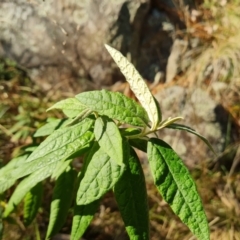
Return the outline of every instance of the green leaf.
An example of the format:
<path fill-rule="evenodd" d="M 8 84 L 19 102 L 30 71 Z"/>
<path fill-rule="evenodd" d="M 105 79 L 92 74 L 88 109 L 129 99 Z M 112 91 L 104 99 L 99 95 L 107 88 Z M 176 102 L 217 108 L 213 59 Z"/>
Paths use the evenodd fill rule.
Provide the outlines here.
<path fill-rule="evenodd" d="M 8 189 L 14 185 L 16 181 L 16 179 L 7 179 L 3 182 L 2 182 L 0 187 L 2 188 L 0 190 L 2 190 L 0 193 L 4 192 L 7 188 Z"/>
<path fill-rule="evenodd" d="M 123 163 L 123 149 L 122 138 L 118 128 L 114 122 L 108 118 L 104 116 L 102 117 L 98 117 L 95 122 L 94 132 L 95 136 L 96 139 L 101 147 L 105 152 L 107 154 L 114 160 L 115 160 L 118 165 L 122 165 Z"/>
<path fill-rule="evenodd" d="M 73 125 L 76 123 L 77 123 L 88 117 L 92 112 L 92 110 L 85 108 L 87 109 L 85 109 L 78 115 L 73 119 L 72 120 L 72 121 L 68 123 L 68 126 Z"/>
<path fill-rule="evenodd" d="M 142 139 L 138 138 L 139 139 L 129 139 L 129 141 L 130 145 L 144 152 L 147 152 L 147 147 L 148 141 L 146 139 Z"/>
<path fill-rule="evenodd" d="M 160 122 L 161 122 L 161 115 L 160 108 L 157 103 L 157 102 L 151 93 L 145 82 L 139 73 L 135 68 L 120 52 L 106 44 L 104 45 L 118 66 L 125 77 L 129 84 L 131 89 L 142 105 L 147 112 L 150 120 L 152 123 L 152 130 L 155 130 Z"/>
<path fill-rule="evenodd" d="M 64 160 L 57 162 L 57 164 L 55 170 L 51 176 L 51 180 L 57 180 L 62 173 L 66 171 L 66 170 L 69 166 L 72 161 L 72 159 L 67 159 L 69 160 Z"/>
<path fill-rule="evenodd" d="M 100 199 L 97 199 L 97 200 L 88 204 L 84 205 L 78 205 L 76 202 L 74 209 L 74 214 L 72 226 L 71 235 L 71 240 L 79 240 L 89 225 L 95 213 L 96 212 L 100 202 Z M 84 165 L 83 163 L 82 171 L 78 178 L 78 186 L 84 176 L 84 172 L 85 173 L 92 158 L 96 151 L 98 151 L 99 147 L 98 143 L 96 142 L 95 142 L 92 147 L 91 149 L 86 156 L 84 160 Z"/>
<path fill-rule="evenodd" d="M 100 115 L 105 115 L 112 119 L 115 119 L 121 122 L 130 124 L 136 126 L 140 126 L 144 127 L 149 122 L 148 117 L 146 111 L 138 104 L 133 100 L 118 92 L 112 92 L 105 90 L 95 91 L 84 92 L 76 96 L 77 99 L 89 109 L 96 112 Z"/>
<path fill-rule="evenodd" d="M 44 141 L 40 144 L 38 148 L 31 154 L 27 160 L 27 162 L 35 161 L 42 158 L 46 158 L 49 153 L 52 158 L 47 160 L 49 161 L 47 162 L 53 162 L 58 161 L 60 156 L 60 159 L 64 159 L 75 151 L 75 148 L 73 152 L 73 148 L 75 144 L 76 146 L 76 150 L 79 150 L 79 146 L 83 146 L 89 142 L 88 139 L 83 139 L 82 141 L 81 136 L 82 136 L 90 130 L 93 125 L 94 121 L 90 119 L 85 119 L 85 120 L 76 125 L 66 128 L 57 130 Z M 76 143 L 68 149 L 67 147 L 68 144 L 72 143 L 72 142 Z M 89 136 L 91 140 L 92 140 L 92 136 Z M 79 140 L 76 142 L 74 141 Z"/>
<path fill-rule="evenodd" d="M 155 127 L 155 129 L 156 129 L 158 125 L 162 120 L 162 114 L 160 106 L 158 100 L 153 96 L 155 103 L 157 113 L 158 117 L 158 121 Z"/>
<path fill-rule="evenodd" d="M 203 208 L 201 200 L 197 191 L 196 186 L 188 170 L 179 157 L 170 146 L 160 139 L 153 138 L 148 141 L 148 156 L 151 169 L 155 184 L 165 201 L 170 205 L 173 210 L 180 218 L 199 239 L 204 240 L 210 240 L 209 231 L 207 219 Z"/>
<path fill-rule="evenodd" d="M 122 176 L 116 184 L 114 188 L 114 192 L 118 205 L 120 211 L 128 233 L 131 240 L 149 240 L 149 223 L 148 206 L 146 186 L 145 180 L 141 165 L 137 156 L 133 149 L 130 149 L 130 153 L 128 165 L 126 170 Z"/>
<path fill-rule="evenodd" d="M 24 199 L 24 212 L 23 221 L 25 226 L 29 226 L 32 222 L 36 216 L 39 208 L 41 204 L 43 193 L 43 186 L 41 182 L 40 182 L 32 188 L 26 195 Z"/>
<path fill-rule="evenodd" d="M 16 124 L 15 124 L 8 130 L 12 133 L 18 132 L 16 133 L 23 132 L 21 131 L 24 125 L 25 128 L 29 123 L 29 120 L 25 118 L 24 119 L 20 119 L 18 120 L 17 118 L 15 119 L 19 121 L 17 121 Z"/>
<path fill-rule="evenodd" d="M 27 146 L 22 148 L 22 149 L 25 153 L 29 152 L 27 153 L 31 153 L 39 146 L 35 144 L 30 144 L 32 145 L 27 145 Z"/>
<path fill-rule="evenodd" d="M 53 199 L 52 197 L 50 216 L 46 239 L 49 239 L 59 232 L 66 220 L 69 208 L 70 208 L 72 201 L 73 194 L 77 173 L 73 168 L 69 167 L 68 168 L 68 169 L 60 175 L 56 182 L 53 193 Z"/>
<path fill-rule="evenodd" d="M 88 155 L 88 159 L 85 161 L 89 162 L 87 165 L 86 170 L 81 173 L 83 175 L 80 184 L 77 194 L 77 205 L 85 205 L 90 203 L 100 198 L 108 191 L 112 188 L 119 179 L 123 173 L 125 169 L 124 165 L 120 167 L 116 162 L 116 161 L 110 158 L 105 152 L 102 148 L 98 148 L 95 152 Z"/>
<path fill-rule="evenodd" d="M 2 104 L 0 104 L 0 118 L 2 118 L 2 116 L 6 113 L 9 108 L 10 107 Z"/>
<path fill-rule="evenodd" d="M 76 205 L 74 209 L 74 214 L 71 232 L 71 240 L 79 240 L 82 236 L 91 222 L 94 216 L 94 215 L 98 208 L 100 203 L 100 199 L 96 200 L 95 201 L 85 205 Z"/>
<path fill-rule="evenodd" d="M 127 137 L 131 136 L 138 135 L 142 132 L 141 129 L 137 128 L 121 128 L 119 129 L 120 131 L 121 135 Z"/>
<path fill-rule="evenodd" d="M 57 130 L 51 135 L 44 140 L 39 146 L 28 158 L 24 164 L 19 168 L 9 171 L 4 174 L 0 176 L 0 192 L 4 191 L 9 187 L 9 182 L 17 179 L 32 173 L 51 164 L 68 158 L 91 142 L 94 138 L 94 134 L 90 131 L 93 125 L 94 121 L 90 119 L 86 119 L 81 122 L 73 126 Z"/>
<path fill-rule="evenodd" d="M 43 180 L 51 175 L 54 170 L 56 166 L 56 163 L 53 163 L 42 169 L 40 169 L 24 179 L 25 180 L 22 180 L 13 193 L 10 199 L 4 212 L 4 217 L 10 216 L 9 215 L 22 200 L 29 191 L 37 184 Z"/>
<path fill-rule="evenodd" d="M 0 240 L 4 239 L 3 238 L 4 227 L 3 222 L 3 215 L 2 217 L 3 213 L 3 208 L 1 204 L 0 207 Z"/>
<path fill-rule="evenodd" d="M 75 152 L 66 159 L 72 159 L 82 156 L 91 148 L 92 144 L 92 142 L 90 142 L 88 143 L 80 149 L 79 150 Z"/>
<path fill-rule="evenodd" d="M 63 126 L 64 126 L 69 122 L 68 119 L 56 119 L 53 121 L 51 121 L 47 123 L 41 127 L 35 132 L 33 136 L 35 137 L 39 137 L 46 136 L 51 134 L 56 130 Z"/>
<path fill-rule="evenodd" d="M 83 105 L 75 98 L 69 98 L 58 102 L 48 109 L 46 110 L 49 111 L 53 109 L 58 109 L 63 110 L 64 113 L 67 117 L 71 118 L 75 117 L 81 113 L 82 111 L 86 109 L 84 105 Z"/>
<path fill-rule="evenodd" d="M 25 154 L 18 157 L 14 158 L 6 165 L 0 169 L 0 177 L 6 175 L 10 175 L 12 171 L 17 169 L 22 166 L 30 154 Z M 2 192 L 7 189 L 14 185 L 16 179 L 12 178 L 8 178 L 2 183 L 3 185 L 3 190 Z"/>
<path fill-rule="evenodd" d="M 212 152 L 216 155 L 216 152 L 215 151 L 207 139 L 193 129 L 187 126 L 180 124 L 170 124 L 172 125 L 168 125 L 167 128 L 170 128 L 179 130 L 183 130 L 193 134 L 197 136 L 209 147 Z"/>
<path fill-rule="evenodd" d="M 26 160 L 30 154 L 28 153 L 23 155 L 22 155 L 12 159 L 9 163 L 0 169 L 0 176 L 4 175 L 5 174 L 9 171 L 11 171 L 18 168 L 25 163 Z"/>

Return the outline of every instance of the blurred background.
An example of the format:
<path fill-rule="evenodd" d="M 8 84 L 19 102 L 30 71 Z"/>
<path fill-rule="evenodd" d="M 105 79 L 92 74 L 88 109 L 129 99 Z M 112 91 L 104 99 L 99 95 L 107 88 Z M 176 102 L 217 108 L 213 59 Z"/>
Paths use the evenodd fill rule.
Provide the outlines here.
<path fill-rule="evenodd" d="M 196 182 L 210 223 L 211 239 L 226 240 L 240 239 L 240 164 L 240 30 L 240 0 L 234 0 L 111 0 L 44 0 L 0 0 L 0 160 L 2 165 L 21 153 L 26 146 L 36 143 L 43 139 L 33 138 L 33 133 L 41 126 L 47 117 L 62 117 L 61 112 L 45 113 L 46 109 L 58 100 L 73 96 L 79 92 L 97 89 L 106 89 L 123 92 L 129 97 L 133 96 L 121 73 L 104 47 L 105 43 L 121 51 L 136 67 L 147 83 L 160 104 L 164 118 L 179 116 L 185 117 L 181 123 L 192 127 L 208 139 L 217 153 L 217 157 L 196 137 L 185 133 L 162 129 L 159 136 L 171 145 L 182 158 Z M 153 184 L 144 154 L 139 152 L 146 176 L 149 199 L 151 226 L 151 240 L 184 240 L 195 239 L 188 230 L 173 213 L 157 192 Z M 91 225 L 84 236 L 86 240 L 94 239 L 121 240 L 128 239 L 112 193 L 108 193 L 104 199 Z M 22 222 L 22 210 L 21 205 L 5 224 L 5 231 L 3 239 L 42 239 L 47 227 L 53 182 L 46 182 L 44 199 L 36 221 L 31 227 L 25 228 Z M 71 225 L 71 211 L 69 218 L 57 239 L 68 239 Z M 13 190 L 10 190 L 0 198 L 3 208 Z"/>

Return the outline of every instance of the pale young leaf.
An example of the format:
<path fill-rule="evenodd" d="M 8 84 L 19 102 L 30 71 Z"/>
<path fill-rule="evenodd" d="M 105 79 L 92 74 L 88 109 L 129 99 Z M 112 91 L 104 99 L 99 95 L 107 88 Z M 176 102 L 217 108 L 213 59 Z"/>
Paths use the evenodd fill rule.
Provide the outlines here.
<path fill-rule="evenodd" d="M 106 44 L 104 45 L 116 63 L 119 67 L 121 71 L 130 85 L 131 90 L 132 90 L 139 101 L 147 112 L 150 120 L 151 120 L 152 124 L 151 130 L 155 130 L 156 129 L 158 125 L 161 120 L 161 114 L 160 109 L 157 103 L 146 84 L 139 73 L 135 68 L 120 52 Z"/>

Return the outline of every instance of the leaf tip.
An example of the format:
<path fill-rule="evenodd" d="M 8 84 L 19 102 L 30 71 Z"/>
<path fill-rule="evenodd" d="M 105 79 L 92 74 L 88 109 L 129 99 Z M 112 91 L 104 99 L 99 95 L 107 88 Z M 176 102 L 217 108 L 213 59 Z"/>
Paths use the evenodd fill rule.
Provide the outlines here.
<path fill-rule="evenodd" d="M 107 50 L 111 49 L 111 48 L 108 44 L 104 44 L 104 45 Z"/>
<path fill-rule="evenodd" d="M 54 110 L 54 104 L 53 106 L 47 109 L 46 112 L 51 111 L 53 108 Z"/>
<path fill-rule="evenodd" d="M 107 44 L 104 44 L 105 47 L 110 54 L 111 55 L 113 54 L 111 54 L 114 50 L 114 48 L 113 48 Z"/>
<path fill-rule="evenodd" d="M 58 109 L 58 103 L 55 103 L 55 104 L 51 106 L 51 107 L 46 110 L 46 112 L 50 111 L 54 109 Z"/>

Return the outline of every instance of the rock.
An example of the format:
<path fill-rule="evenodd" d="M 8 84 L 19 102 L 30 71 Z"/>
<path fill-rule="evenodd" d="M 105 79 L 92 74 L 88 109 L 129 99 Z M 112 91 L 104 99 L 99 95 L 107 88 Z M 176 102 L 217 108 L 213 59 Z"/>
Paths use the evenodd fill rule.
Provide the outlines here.
<path fill-rule="evenodd" d="M 180 86 L 174 86 L 166 88 L 156 94 L 155 96 L 158 101 L 159 102 L 163 112 L 164 118 L 173 117 L 182 113 L 184 108 L 187 95 L 187 89 L 184 88 Z"/>
<path fill-rule="evenodd" d="M 146 79 L 153 81 L 157 73 L 165 72 L 167 61 L 172 43 L 172 36 L 175 30 L 175 25 L 183 29 L 184 25 L 180 19 L 177 5 L 171 0 L 162 1 L 158 0 L 109 0 L 61 0 L 57 2 L 53 0 L 44 1 L 38 0 L 33 1 L 21 0 L 17 1 L 11 0 L 6 1 L 2 0 L 0 4 L 1 11 L 0 16 L 1 23 L 0 28 L 1 32 L 0 39 L 0 57 L 12 59 L 23 68 L 27 70 L 32 79 L 45 89 L 58 87 L 65 90 L 71 88 L 74 92 L 96 88 L 101 88 L 106 85 L 110 85 L 123 78 L 113 61 L 104 47 L 105 42 L 119 50 L 132 62 Z"/>
<path fill-rule="evenodd" d="M 129 54 L 133 60 L 137 58 L 142 24 L 149 9 L 150 0 L 135 0 L 130 2 L 123 0 L 114 1 L 92 0 L 63 0 L 56 2 L 52 0 L 44 1 L 32 1 L 21 0 L 17 1 L 1 1 L 0 6 L 1 10 L 0 15 L 1 22 L 0 51 L 0 56 L 10 58 L 28 70 L 31 77 L 40 84 L 44 81 L 44 88 L 48 88 L 64 80 L 64 79 L 76 85 L 76 80 L 82 78 L 91 80 L 98 89 L 102 85 L 107 85 L 111 84 L 116 80 L 111 66 L 113 62 L 110 56 L 104 48 L 104 43 L 108 43 L 112 46 L 122 51 L 124 55 Z M 83 88 L 88 88 L 88 86 L 83 86 Z"/>
<path fill-rule="evenodd" d="M 209 96 L 207 92 L 199 88 L 198 88 L 192 92 L 191 95 L 190 103 L 193 109 L 194 115 L 199 118 L 207 122 L 212 122 L 216 121 L 216 116 L 214 112 L 214 110 L 217 106 L 217 103 Z"/>
<path fill-rule="evenodd" d="M 229 123 L 229 113 L 205 91 L 199 88 L 195 89 L 191 89 L 178 86 L 171 86 L 157 93 L 155 96 L 159 102 L 163 113 L 163 119 L 170 117 L 182 116 L 185 119 L 178 123 L 189 126 L 209 140 L 216 152 L 221 152 L 224 150 L 226 143 L 226 137 L 229 133 L 229 141 L 232 142 L 237 141 L 234 137 L 234 131 L 228 133 L 227 127 Z M 186 160 L 187 165 L 191 167 L 195 167 L 200 164 L 200 160 L 208 159 L 214 156 L 207 146 L 196 136 L 186 132 L 176 130 L 164 129 L 159 132 L 159 136 L 164 140 L 169 143 L 182 158 L 182 159 Z"/>
<path fill-rule="evenodd" d="M 188 44 L 185 40 L 175 39 L 175 40 L 172 47 L 170 56 L 169 56 L 167 64 L 166 77 L 166 81 L 167 83 L 171 82 L 174 78 L 180 71 L 181 70 L 180 68 L 181 58 L 184 52 L 186 51 Z"/>
<path fill-rule="evenodd" d="M 170 53 L 170 49 L 172 44 L 172 40 L 171 35 L 175 27 L 169 30 L 164 30 L 164 23 L 167 23 L 172 26 L 167 14 L 161 11 L 157 8 L 152 8 L 142 26 L 143 32 L 144 33 L 142 37 L 140 46 L 139 51 L 139 56 L 136 62 L 133 62 L 144 78 L 150 81 L 153 81 L 155 77 L 158 72 L 165 72 L 168 57 Z"/>

